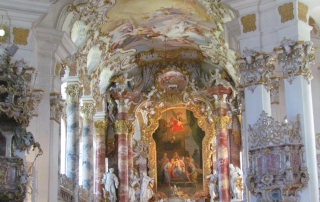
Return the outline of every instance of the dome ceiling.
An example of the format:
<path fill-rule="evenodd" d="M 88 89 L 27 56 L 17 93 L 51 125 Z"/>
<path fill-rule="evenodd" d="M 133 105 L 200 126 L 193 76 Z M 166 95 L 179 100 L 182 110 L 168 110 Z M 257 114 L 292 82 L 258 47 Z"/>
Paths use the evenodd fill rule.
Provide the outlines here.
<path fill-rule="evenodd" d="M 183 47 L 195 49 L 199 49 L 199 45 L 208 45 L 214 41 L 213 29 L 217 28 L 217 24 L 213 21 L 202 6 L 196 0 L 163 0 L 159 1 L 141 0 L 120 0 L 107 12 L 107 22 L 101 26 L 101 31 L 106 34 L 111 38 L 110 43 L 110 49 L 113 51 L 120 48 L 126 50 L 136 48 L 137 52 L 153 49 L 174 49 Z"/>

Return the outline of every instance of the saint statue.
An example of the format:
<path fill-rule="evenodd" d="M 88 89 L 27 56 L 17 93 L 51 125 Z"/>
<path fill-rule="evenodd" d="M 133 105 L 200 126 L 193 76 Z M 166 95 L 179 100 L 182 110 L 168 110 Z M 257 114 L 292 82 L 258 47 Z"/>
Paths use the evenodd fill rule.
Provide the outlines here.
<path fill-rule="evenodd" d="M 148 176 L 146 172 L 143 172 L 143 176 L 141 185 L 140 202 L 147 202 L 152 198 L 153 194 L 152 186 L 153 186 L 154 179 Z"/>
<path fill-rule="evenodd" d="M 110 201 L 111 202 L 116 202 L 117 199 L 116 194 L 116 189 L 118 188 L 119 182 L 117 176 L 113 173 L 115 169 L 111 168 L 110 167 L 109 172 L 104 173 L 102 181 L 102 184 L 104 184 L 104 197 L 109 199 Z"/>
<path fill-rule="evenodd" d="M 209 190 L 210 194 L 209 192 L 211 199 L 210 197 L 210 202 L 213 202 L 216 197 L 217 199 L 218 195 L 218 174 L 215 169 L 214 171 L 213 169 L 213 173 L 206 176 L 206 179 L 209 179 L 208 188 L 209 186 Z"/>

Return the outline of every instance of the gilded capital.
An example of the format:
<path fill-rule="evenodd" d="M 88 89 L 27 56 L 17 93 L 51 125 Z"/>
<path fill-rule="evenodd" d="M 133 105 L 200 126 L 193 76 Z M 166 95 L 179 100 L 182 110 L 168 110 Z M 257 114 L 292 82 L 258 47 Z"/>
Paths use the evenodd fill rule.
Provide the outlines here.
<path fill-rule="evenodd" d="M 116 120 L 114 124 L 115 134 L 129 134 L 129 133 L 131 130 L 132 126 L 130 121 L 126 120 Z"/>
<path fill-rule="evenodd" d="M 93 115 L 95 112 L 95 107 L 94 103 L 86 102 L 84 102 L 82 108 L 81 106 L 81 111 L 83 115 L 83 118 L 86 120 L 92 120 L 93 116 Z"/>
<path fill-rule="evenodd" d="M 313 42 L 309 41 L 294 41 L 290 39 L 284 38 L 281 42 L 280 46 L 274 49 L 278 55 L 278 59 L 279 63 L 283 63 L 283 75 L 291 85 L 296 75 L 297 76 L 302 75 L 307 80 L 309 84 L 312 78 L 313 78 L 311 72 L 311 66 L 314 65 L 315 55 L 313 46 Z"/>
<path fill-rule="evenodd" d="M 75 104 L 79 102 L 79 98 L 82 92 L 82 87 L 81 87 L 78 85 L 68 85 L 66 88 L 66 93 L 68 96 L 68 104 Z"/>
<path fill-rule="evenodd" d="M 105 135 L 105 131 L 107 130 L 108 122 L 106 121 L 99 120 L 95 122 L 94 123 L 94 127 L 97 132 L 97 135 Z"/>
<path fill-rule="evenodd" d="M 230 123 L 231 119 L 229 116 L 218 116 L 214 117 L 214 120 L 216 125 L 216 129 L 218 130 L 223 129 L 227 129 L 227 125 Z"/>
<path fill-rule="evenodd" d="M 246 48 L 243 52 L 243 57 L 237 59 L 239 66 L 240 79 L 240 83 L 242 87 L 249 87 L 249 89 L 253 92 L 256 86 L 260 84 L 260 85 L 264 85 L 269 91 L 271 84 L 271 82 L 270 78 L 273 74 L 273 72 L 275 68 L 273 63 L 274 59 L 271 54 L 266 54 L 262 52 L 257 52 L 253 50 L 247 49 Z"/>

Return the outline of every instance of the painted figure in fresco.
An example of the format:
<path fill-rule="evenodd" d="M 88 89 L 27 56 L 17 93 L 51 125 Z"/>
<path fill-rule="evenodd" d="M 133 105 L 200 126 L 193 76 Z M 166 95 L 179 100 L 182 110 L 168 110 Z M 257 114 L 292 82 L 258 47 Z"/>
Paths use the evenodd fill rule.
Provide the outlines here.
<path fill-rule="evenodd" d="M 194 187 L 197 183 L 197 170 L 195 165 L 192 158 L 191 160 L 190 158 L 190 160 L 187 166 L 187 175 L 189 180 L 193 185 L 194 183 Z"/>
<path fill-rule="evenodd" d="M 153 182 L 154 182 L 153 178 L 149 177 L 146 172 L 143 172 L 143 176 L 141 185 L 140 202 L 147 202 L 152 198 L 153 194 Z"/>
<path fill-rule="evenodd" d="M 170 183 L 171 176 L 173 164 L 171 162 L 175 161 L 173 159 L 170 161 L 168 161 L 164 167 L 164 176 L 163 183 L 167 185 L 171 184 Z"/>
<path fill-rule="evenodd" d="M 218 174 L 215 169 L 214 171 L 213 169 L 213 173 L 206 176 L 206 179 L 209 179 L 209 183 L 208 184 L 210 196 L 211 198 L 210 197 L 210 202 L 213 202 L 214 200 L 218 195 Z"/>
<path fill-rule="evenodd" d="M 109 172 L 104 173 L 103 177 L 102 182 L 104 185 L 104 196 L 108 198 L 111 202 L 116 202 L 117 199 L 116 194 L 116 189 L 118 188 L 119 182 L 117 176 L 113 173 L 115 169 L 111 168 L 110 167 Z"/>
<path fill-rule="evenodd" d="M 193 158 L 195 163 L 199 165 L 200 165 L 200 154 L 198 149 L 195 149 L 192 155 L 192 159 Z"/>
<path fill-rule="evenodd" d="M 164 153 L 162 158 L 159 162 L 160 168 L 161 175 L 162 173 L 163 184 L 166 184 L 165 179 L 165 174 L 166 170 L 165 172 L 165 167 L 169 161 L 168 156 L 167 158 L 167 153 Z"/>

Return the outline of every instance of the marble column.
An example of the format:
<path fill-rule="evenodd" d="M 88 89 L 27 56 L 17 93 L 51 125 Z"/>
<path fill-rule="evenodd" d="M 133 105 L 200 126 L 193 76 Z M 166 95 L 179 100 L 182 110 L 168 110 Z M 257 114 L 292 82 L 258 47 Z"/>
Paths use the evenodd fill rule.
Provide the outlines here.
<path fill-rule="evenodd" d="M 134 170 L 133 161 L 133 141 L 132 143 L 133 137 L 131 133 L 128 136 L 128 160 L 129 160 L 128 164 L 128 168 L 129 172 Z"/>
<path fill-rule="evenodd" d="M 94 190 L 95 196 L 95 201 L 99 201 L 102 200 L 103 192 L 102 188 L 104 184 L 100 184 L 103 177 L 103 175 L 106 171 L 105 163 L 106 153 L 106 132 L 108 124 L 106 121 L 100 120 L 94 121 L 95 135 L 96 149 L 95 153 L 96 159 L 94 171 L 95 181 L 95 186 Z"/>
<path fill-rule="evenodd" d="M 66 176 L 72 181 L 75 186 L 79 184 L 79 97 L 82 90 L 80 86 L 75 82 L 69 82 L 66 89 L 67 97 L 67 107 L 66 111 L 67 117 L 67 142 L 66 151 L 67 155 L 66 162 Z"/>
<path fill-rule="evenodd" d="M 93 182 L 93 115 L 95 108 L 93 101 L 93 99 L 89 97 L 89 98 L 82 96 L 83 106 L 81 107 L 81 111 L 83 115 L 82 140 L 82 148 L 83 146 L 82 155 L 82 184 L 83 188 L 91 192 L 92 194 Z"/>
<path fill-rule="evenodd" d="M 228 139 L 227 126 L 230 121 L 230 117 L 226 116 L 227 110 L 228 109 L 219 109 L 218 114 L 218 116 L 214 119 L 216 124 L 217 144 L 218 171 L 219 175 L 219 201 L 224 202 L 230 201 L 231 199 L 230 188 L 229 167 L 228 143 Z"/>
<path fill-rule="evenodd" d="M 121 201 L 127 201 L 129 200 L 128 195 L 128 188 L 129 184 L 128 180 L 129 176 L 128 169 L 129 164 L 128 153 L 128 137 L 131 126 L 131 122 L 126 120 L 116 120 L 114 124 L 115 132 L 117 136 L 118 142 L 117 140 L 118 152 L 118 172 L 119 182 L 120 182 L 118 191 L 119 195 L 118 200 Z"/>

